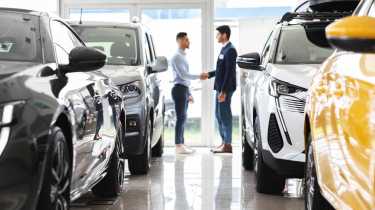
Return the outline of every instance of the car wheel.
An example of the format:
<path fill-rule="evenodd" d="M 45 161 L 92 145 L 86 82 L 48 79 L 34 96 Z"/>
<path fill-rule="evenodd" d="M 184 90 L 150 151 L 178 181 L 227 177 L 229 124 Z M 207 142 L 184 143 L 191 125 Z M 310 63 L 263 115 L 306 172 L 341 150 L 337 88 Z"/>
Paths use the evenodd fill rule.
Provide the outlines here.
<path fill-rule="evenodd" d="M 311 135 L 310 135 L 308 140 L 309 144 L 307 148 L 306 159 L 305 180 L 304 197 L 305 195 L 305 209 L 308 210 L 318 210 L 323 209 L 328 210 L 332 210 L 334 209 L 321 194 L 321 190 L 318 183 L 314 159 L 313 148 L 311 142 Z"/>
<path fill-rule="evenodd" d="M 129 170 L 132 175 L 140 175 L 147 174 L 150 168 L 151 164 L 151 148 L 152 128 L 151 122 L 149 119 L 147 122 L 146 133 L 145 137 L 146 139 L 146 143 L 143 154 L 142 155 L 138 155 L 130 156 L 128 159 L 128 166 Z"/>
<path fill-rule="evenodd" d="M 254 156 L 254 151 L 250 146 L 247 141 L 247 139 L 245 131 L 246 126 L 245 125 L 245 119 L 246 118 L 242 117 L 242 166 L 247 170 L 253 170 L 254 168 L 254 160 L 253 162 Z"/>
<path fill-rule="evenodd" d="M 50 144 L 48 148 L 46 160 L 45 171 L 44 179 L 40 195 L 37 209 L 60 210 L 65 210 L 69 209 L 70 195 L 71 167 L 70 162 L 70 158 L 68 146 L 66 139 L 62 131 L 59 127 L 53 127 L 49 136 L 49 140 Z"/>
<path fill-rule="evenodd" d="M 107 173 L 105 177 L 97 184 L 92 188 L 93 194 L 99 197 L 108 198 L 112 198 L 118 196 L 123 190 L 124 183 L 124 179 L 125 161 L 121 158 L 121 154 L 120 145 L 122 143 L 121 139 L 123 134 L 122 131 L 122 127 L 121 122 L 119 125 L 115 147 L 113 152 L 107 169 Z"/>
<path fill-rule="evenodd" d="M 164 122 L 164 117 L 163 115 L 162 124 L 162 130 L 161 135 L 159 139 L 157 144 L 152 149 L 152 156 L 155 157 L 162 157 L 162 156 L 164 152 L 164 127 L 165 129 Z"/>
<path fill-rule="evenodd" d="M 262 155 L 262 144 L 259 118 L 257 115 L 254 123 L 254 127 L 255 145 L 256 145 L 254 157 L 254 169 L 256 176 L 256 188 L 257 192 L 262 193 L 271 194 L 275 194 L 279 195 L 282 194 L 285 184 L 285 178 L 280 176 L 267 165 L 264 161 Z"/>

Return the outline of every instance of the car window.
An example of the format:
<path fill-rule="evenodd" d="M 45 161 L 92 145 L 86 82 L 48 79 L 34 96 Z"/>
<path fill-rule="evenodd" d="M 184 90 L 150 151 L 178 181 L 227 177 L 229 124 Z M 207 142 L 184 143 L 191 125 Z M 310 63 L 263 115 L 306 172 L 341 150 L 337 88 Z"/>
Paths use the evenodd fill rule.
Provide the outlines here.
<path fill-rule="evenodd" d="M 19 13 L 4 12 L 0 12 L 0 26 L 1 30 L 0 35 L 0 60 L 11 61 L 41 62 L 41 52 L 40 37 L 38 23 L 38 17 Z"/>
<path fill-rule="evenodd" d="M 75 47 L 84 46 L 81 42 L 75 35 L 67 26 L 62 23 L 58 21 L 53 21 L 51 25 L 51 29 L 52 33 L 56 56 L 59 64 L 61 64 L 65 65 L 69 64 L 69 54 Z"/>
<path fill-rule="evenodd" d="M 276 56 L 276 64 L 320 64 L 328 57 L 333 53 L 333 49 L 329 48 L 320 47 L 310 41 L 307 36 L 305 29 L 302 25 L 297 25 L 293 26 L 289 26 L 282 29 L 277 51 Z"/>
<path fill-rule="evenodd" d="M 138 38 L 136 29 L 132 28 L 124 27 L 100 26 L 72 26 L 80 36 L 83 39 L 87 46 L 95 48 L 103 52 L 107 55 L 107 65 L 129 65 L 127 66 L 139 65 L 138 46 Z"/>
<path fill-rule="evenodd" d="M 271 32 L 271 34 L 269 36 L 264 48 L 261 56 L 262 64 L 262 65 L 266 65 L 270 60 L 271 49 L 271 45 L 273 38 L 273 32 Z"/>

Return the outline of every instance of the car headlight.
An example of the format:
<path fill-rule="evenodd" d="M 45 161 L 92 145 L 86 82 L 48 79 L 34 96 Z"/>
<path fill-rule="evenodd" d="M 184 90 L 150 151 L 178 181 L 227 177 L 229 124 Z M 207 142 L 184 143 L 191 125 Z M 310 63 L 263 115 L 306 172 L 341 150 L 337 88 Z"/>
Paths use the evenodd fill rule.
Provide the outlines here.
<path fill-rule="evenodd" d="M 141 85 L 140 81 L 136 81 L 131 83 L 123 85 L 120 86 L 120 90 L 123 92 L 124 96 L 126 99 L 131 98 L 139 97 L 141 94 L 142 93 L 140 87 L 141 89 Z"/>
<path fill-rule="evenodd" d="M 24 101 L 19 101 L 17 102 L 12 102 L 0 105 L 0 157 L 3 152 L 7 144 L 9 139 L 10 131 L 12 125 L 15 121 L 14 120 L 14 115 L 15 111 L 18 106 L 22 106 L 24 103 Z"/>
<path fill-rule="evenodd" d="M 276 79 L 272 79 L 270 82 L 269 89 L 269 93 L 271 96 L 278 97 L 281 95 L 290 95 L 301 92 L 305 92 L 308 91 L 304 88 L 293 85 Z"/>

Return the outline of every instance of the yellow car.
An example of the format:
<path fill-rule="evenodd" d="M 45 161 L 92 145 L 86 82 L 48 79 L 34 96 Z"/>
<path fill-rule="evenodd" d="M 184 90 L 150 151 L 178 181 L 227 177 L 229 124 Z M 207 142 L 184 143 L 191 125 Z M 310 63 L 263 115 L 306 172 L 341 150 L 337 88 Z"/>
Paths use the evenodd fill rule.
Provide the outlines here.
<path fill-rule="evenodd" d="M 306 151 L 305 207 L 312 210 L 343 209 L 351 209 L 360 210 L 375 209 L 375 17 L 375 0 L 363 0 L 355 12 L 354 16 L 342 19 L 330 25 L 326 30 L 328 40 L 337 50 L 324 64 L 318 75 L 314 78 L 306 108 L 305 133 Z"/>

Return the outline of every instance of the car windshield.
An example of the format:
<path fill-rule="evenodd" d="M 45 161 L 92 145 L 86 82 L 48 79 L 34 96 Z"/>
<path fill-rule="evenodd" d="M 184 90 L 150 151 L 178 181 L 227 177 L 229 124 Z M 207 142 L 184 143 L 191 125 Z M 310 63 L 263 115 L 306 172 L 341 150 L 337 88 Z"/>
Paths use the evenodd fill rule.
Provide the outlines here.
<path fill-rule="evenodd" d="M 1 61 L 15 61 L 36 62 L 40 62 L 41 58 L 40 53 L 40 44 L 38 23 L 38 19 L 36 16 L 19 13 L 11 12 L 0 12 L 0 58 Z"/>
<path fill-rule="evenodd" d="M 311 42 L 308 38 L 305 28 L 301 25 L 295 25 L 286 27 L 282 30 L 278 47 L 276 55 L 276 64 L 321 64 L 328 57 L 333 53 L 333 49 L 321 47 Z M 324 28 L 321 29 L 324 30 Z"/>
<path fill-rule="evenodd" d="M 139 64 L 138 52 L 137 47 L 138 46 L 136 30 L 132 28 L 120 27 L 107 27 L 85 26 L 72 26 L 76 31 L 86 43 L 87 46 L 95 48 L 103 52 L 107 55 L 107 65 L 127 65 L 131 66 Z"/>

